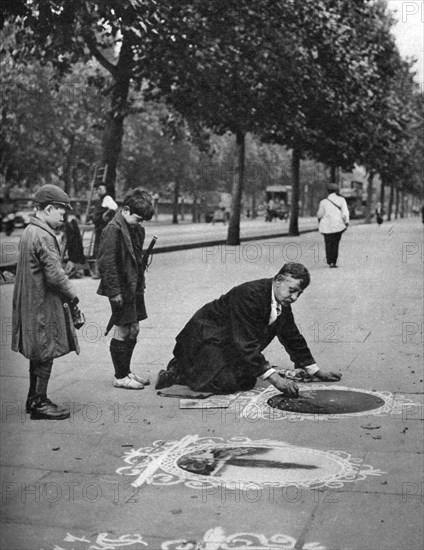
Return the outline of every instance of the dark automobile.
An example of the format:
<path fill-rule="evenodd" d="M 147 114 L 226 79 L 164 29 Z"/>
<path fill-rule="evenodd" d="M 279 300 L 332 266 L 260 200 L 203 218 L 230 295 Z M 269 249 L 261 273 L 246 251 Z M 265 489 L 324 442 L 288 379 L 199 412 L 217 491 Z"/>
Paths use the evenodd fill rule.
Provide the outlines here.
<path fill-rule="evenodd" d="M 8 236 L 12 233 L 14 229 L 19 228 L 25 228 L 30 222 L 31 218 L 35 213 L 32 211 L 18 211 L 7 214 L 2 220 L 2 229 Z"/>
<path fill-rule="evenodd" d="M 14 217 L 14 222 L 15 228 L 24 228 L 29 224 L 31 219 L 34 215 L 34 211 L 30 210 L 32 211 L 19 211 L 14 214 L 15 218 Z"/>

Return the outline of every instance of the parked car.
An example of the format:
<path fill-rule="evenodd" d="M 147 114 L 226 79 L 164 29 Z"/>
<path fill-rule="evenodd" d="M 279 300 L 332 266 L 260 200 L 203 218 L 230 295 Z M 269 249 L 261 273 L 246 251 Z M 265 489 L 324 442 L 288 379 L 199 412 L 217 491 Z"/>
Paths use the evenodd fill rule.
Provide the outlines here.
<path fill-rule="evenodd" d="M 2 219 L 2 228 L 8 236 L 12 233 L 14 229 L 19 228 L 25 228 L 29 223 L 34 214 L 33 210 L 29 211 L 19 211 L 10 213 Z"/>
<path fill-rule="evenodd" d="M 30 211 L 19 211 L 15 213 L 15 227 L 18 228 L 24 228 L 30 223 L 31 219 L 34 215 L 34 211 L 32 210 Z"/>

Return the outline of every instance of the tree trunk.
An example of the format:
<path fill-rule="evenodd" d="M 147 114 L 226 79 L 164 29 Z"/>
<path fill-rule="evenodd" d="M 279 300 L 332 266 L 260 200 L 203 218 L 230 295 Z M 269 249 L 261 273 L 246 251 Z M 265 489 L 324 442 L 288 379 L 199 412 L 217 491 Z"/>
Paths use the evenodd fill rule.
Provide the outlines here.
<path fill-rule="evenodd" d="M 390 181 L 390 194 L 389 198 L 388 211 L 387 220 L 390 222 L 392 213 L 394 200 L 394 191 L 395 189 L 394 184 L 394 180 Z"/>
<path fill-rule="evenodd" d="M 178 224 L 179 200 L 178 202 L 179 197 L 179 193 L 180 185 L 179 178 L 177 177 L 175 182 L 174 191 L 173 209 L 173 213 L 172 224 Z"/>
<path fill-rule="evenodd" d="M 192 213 L 192 223 L 198 223 L 197 203 L 197 196 L 194 192 L 193 194 Z"/>
<path fill-rule="evenodd" d="M 226 244 L 233 246 L 236 246 L 240 244 L 240 228 L 241 202 L 244 184 L 245 140 L 245 135 L 242 131 L 237 131 L 236 136 L 236 144 L 234 162 L 234 169 L 232 191 L 232 205 Z"/>
<path fill-rule="evenodd" d="M 338 171 L 336 166 L 334 165 L 333 164 L 330 168 L 330 173 L 331 183 L 338 183 Z"/>
<path fill-rule="evenodd" d="M 299 234 L 298 222 L 299 214 L 300 183 L 300 154 L 298 150 L 294 149 L 292 153 L 292 161 L 291 165 L 292 171 L 292 186 L 291 205 L 291 209 L 289 231 L 289 236 L 298 236 Z"/>
<path fill-rule="evenodd" d="M 403 189 L 401 189 L 400 192 L 400 218 L 404 218 L 405 216 L 405 194 Z"/>
<path fill-rule="evenodd" d="M 252 212 L 251 216 L 252 220 L 256 219 L 257 217 L 257 211 L 256 198 L 256 194 L 257 193 L 253 192 L 252 197 L 252 204 L 251 202 L 252 208 Z"/>
<path fill-rule="evenodd" d="M 71 134 L 70 138 L 70 142 L 66 157 L 64 172 L 63 179 L 64 177 L 64 190 L 70 197 L 73 193 L 72 184 L 72 170 L 74 162 L 75 152 L 75 136 Z"/>
<path fill-rule="evenodd" d="M 395 220 L 398 218 L 399 214 L 399 205 L 400 193 L 398 188 L 396 188 L 395 195 Z"/>
<path fill-rule="evenodd" d="M 122 142 L 124 131 L 124 120 L 127 114 L 128 108 L 127 102 L 132 71 L 133 63 L 133 55 L 130 38 L 124 35 L 116 71 L 113 75 L 114 81 L 111 102 L 111 107 L 106 119 L 106 123 L 103 138 L 102 166 L 107 165 L 106 189 L 108 194 L 115 198 L 115 184 L 118 161 L 122 146 Z"/>
<path fill-rule="evenodd" d="M 180 211 L 181 221 L 184 221 L 185 219 L 185 213 L 184 200 L 182 196 L 180 203 L 179 201 L 180 207 Z"/>
<path fill-rule="evenodd" d="M 4 197 L 4 201 L 6 202 L 10 201 L 10 195 L 12 182 L 8 181 L 8 177 L 7 174 L 8 174 L 10 170 L 10 166 L 6 164 L 3 172 L 3 170 L 2 169 L 5 184 L 3 189 Z"/>
<path fill-rule="evenodd" d="M 367 199 L 366 212 L 365 223 L 369 224 L 371 221 L 372 204 L 373 196 L 373 181 L 375 174 L 375 172 L 371 171 L 368 176 L 367 191 Z"/>
<path fill-rule="evenodd" d="M 380 199 L 379 201 L 381 205 L 382 214 L 383 212 L 384 214 L 385 206 L 385 182 L 382 176 L 381 178 L 380 195 Z"/>

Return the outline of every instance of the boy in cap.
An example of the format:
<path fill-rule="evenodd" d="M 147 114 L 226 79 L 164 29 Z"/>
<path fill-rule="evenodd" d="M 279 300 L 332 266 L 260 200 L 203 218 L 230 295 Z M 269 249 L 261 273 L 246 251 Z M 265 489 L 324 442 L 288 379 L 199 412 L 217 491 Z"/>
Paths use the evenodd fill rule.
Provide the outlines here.
<path fill-rule="evenodd" d="M 73 308 L 78 302 L 75 290 L 62 268 L 59 246 L 54 232 L 63 222 L 66 209 L 71 209 L 70 200 L 67 194 L 56 185 L 43 185 L 35 195 L 36 213 L 23 233 L 20 241 L 15 284 L 13 298 L 12 331 L 12 350 L 19 352 L 30 360 L 29 372 L 30 384 L 26 405 L 27 412 L 31 414 L 31 419 L 64 419 L 70 416 L 69 410 L 53 403 L 47 397 L 47 390 L 54 359 L 67 354 L 72 351 L 80 352 L 68 305 Z"/>
<path fill-rule="evenodd" d="M 98 267 L 101 280 L 97 294 L 109 297 L 112 313 L 112 322 L 115 326 L 114 335 L 110 344 L 110 352 L 115 372 L 113 386 L 119 388 L 140 390 L 150 381 L 141 378 L 130 371 L 130 364 L 139 331 L 139 321 L 147 318 L 144 297 L 145 282 L 142 252 L 145 236 L 145 230 L 140 224 L 151 219 L 154 213 L 153 201 L 149 193 L 141 188 L 134 188 L 127 192 L 123 200 L 123 205 L 121 209 L 103 231 L 100 243 L 98 258 Z"/>

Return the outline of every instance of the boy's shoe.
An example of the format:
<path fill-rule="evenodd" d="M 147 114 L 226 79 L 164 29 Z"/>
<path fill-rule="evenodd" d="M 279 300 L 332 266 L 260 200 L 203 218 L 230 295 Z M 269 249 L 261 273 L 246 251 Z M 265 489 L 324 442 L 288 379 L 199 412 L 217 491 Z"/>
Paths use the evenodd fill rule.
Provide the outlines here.
<path fill-rule="evenodd" d="M 132 372 L 131 371 L 128 375 L 129 378 L 136 381 L 141 384 L 145 386 L 148 385 L 150 385 L 150 380 L 147 378 L 142 378 Z"/>
<path fill-rule="evenodd" d="M 70 411 L 66 408 L 55 404 L 47 398 L 42 400 L 34 401 L 30 407 L 31 419 L 62 420 L 70 417 Z"/>
<path fill-rule="evenodd" d="M 129 375 L 121 379 L 118 379 L 114 377 L 113 384 L 114 387 L 118 388 L 136 390 L 140 390 L 144 388 L 144 385 L 141 383 L 132 378 L 131 379 Z"/>

